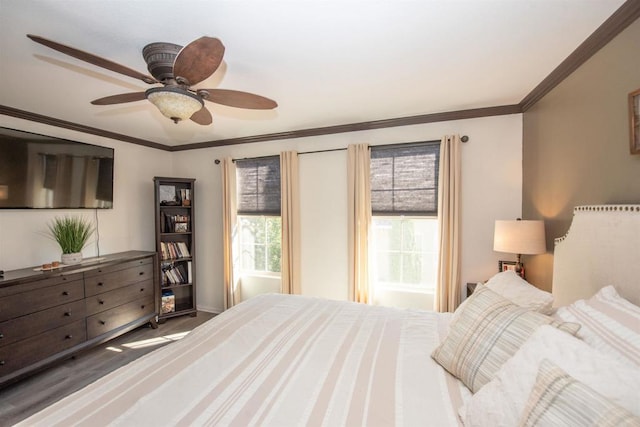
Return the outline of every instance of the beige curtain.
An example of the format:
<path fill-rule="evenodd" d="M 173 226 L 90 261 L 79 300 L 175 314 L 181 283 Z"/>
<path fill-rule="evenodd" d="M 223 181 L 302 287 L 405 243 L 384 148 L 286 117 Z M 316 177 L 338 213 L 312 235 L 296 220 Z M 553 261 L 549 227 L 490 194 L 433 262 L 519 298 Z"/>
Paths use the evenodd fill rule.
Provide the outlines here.
<path fill-rule="evenodd" d="M 460 151 L 461 141 L 458 135 L 443 137 L 441 141 L 440 154 L 438 201 L 439 251 L 440 259 L 438 268 L 437 289 L 434 310 L 441 312 L 454 312 L 460 301 L 460 188 L 461 178 Z"/>
<path fill-rule="evenodd" d="M 349 271 L 349 300 L 357 302 L 370 303 L 372 299 L 370 294 L 368 278 L 368 258 L 369 232 L 371 221 L 370 167 L 370 153 L 368 144 L 348 145 L 347 153 L 348 157 L 348 239 Z"/>
<path fill-rule="evenodd" d="M 299 187 L 298 154 L 294 151 L 280 153 L 281 195 L 281 215 L 282 229 L 281 252 L 281 292 L 285 294 L 301 294 L 300 279 L 300 238 Z"/>
<path fill-rule="evenodd" d="M 237 252 L 236 239 L 236 168 L 231 158 L 224 158 L 222 161 L 222 190 L 223 228 L 223 271 L 224 293 L 224 306 L 225 310 L 232 307 L 239 301 L 236 296 L 237 284 L 238 278 L 234 266 L 238 264 L 234 260 L 234 256 Z"/>

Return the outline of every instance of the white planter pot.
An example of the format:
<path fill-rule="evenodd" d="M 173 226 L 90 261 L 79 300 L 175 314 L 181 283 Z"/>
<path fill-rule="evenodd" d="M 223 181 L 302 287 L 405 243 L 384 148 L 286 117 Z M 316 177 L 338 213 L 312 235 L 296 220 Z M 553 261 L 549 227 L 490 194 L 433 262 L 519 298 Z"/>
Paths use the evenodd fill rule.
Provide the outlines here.
<path fill-rule="evenodd" d="M 78 253 L 74 253 L 64 254 L 64 252 L 61 256 L 61 263 L 65 265 L 71 265 L 78 264 L 82 262 L 82 254 L 83 253 L 79 252 Z"/>

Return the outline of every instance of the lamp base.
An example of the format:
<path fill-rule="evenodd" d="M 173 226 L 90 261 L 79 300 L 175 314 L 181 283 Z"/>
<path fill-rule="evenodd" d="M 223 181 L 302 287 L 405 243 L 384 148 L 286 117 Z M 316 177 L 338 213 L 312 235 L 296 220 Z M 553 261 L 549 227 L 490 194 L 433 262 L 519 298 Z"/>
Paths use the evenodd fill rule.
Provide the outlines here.
<path fill-rule="evenodd" d="M 524 279 L 525 277 L 525 269 L 523 264 L 518 260 L 518 261 L 515 266 L 515 272 L 519 275 Z"/>

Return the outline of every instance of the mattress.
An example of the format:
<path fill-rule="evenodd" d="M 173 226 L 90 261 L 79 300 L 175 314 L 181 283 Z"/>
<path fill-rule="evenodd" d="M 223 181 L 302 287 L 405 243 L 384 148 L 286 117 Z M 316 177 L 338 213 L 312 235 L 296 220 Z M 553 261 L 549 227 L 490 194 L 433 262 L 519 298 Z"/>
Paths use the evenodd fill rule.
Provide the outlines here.
<path fill-rule="evenodd" d="M 182 340 L 152 352 L 121 368 L 25 420 L 19 425 L 124 425 L 147 426 L 183 425 L 350 426 L 411 426 L 416 425 L 459 426 L 457 412 L 468 390 L 430 358 L 430 354 L 443 338 L 451 318 L 449 314 L 415 310 L 405 310 L 299 296 L 270 294 L 252 298 L 217 316 L 195 329 Z"/>

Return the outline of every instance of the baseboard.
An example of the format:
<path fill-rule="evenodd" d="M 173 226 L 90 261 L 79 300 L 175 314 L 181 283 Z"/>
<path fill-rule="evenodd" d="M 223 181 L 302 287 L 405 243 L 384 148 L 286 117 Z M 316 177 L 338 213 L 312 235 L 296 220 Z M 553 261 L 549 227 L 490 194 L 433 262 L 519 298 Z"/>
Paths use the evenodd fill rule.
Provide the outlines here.
<path fill-rule="evenodd" d="M 207 312 L 209 313 L 216 314 L 216 315 L 221 313 L 225 310 L 219 308 L 215 308 L 199 305 L 197 307 L 198 312 L 199 311 Z"/>

